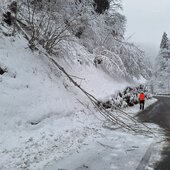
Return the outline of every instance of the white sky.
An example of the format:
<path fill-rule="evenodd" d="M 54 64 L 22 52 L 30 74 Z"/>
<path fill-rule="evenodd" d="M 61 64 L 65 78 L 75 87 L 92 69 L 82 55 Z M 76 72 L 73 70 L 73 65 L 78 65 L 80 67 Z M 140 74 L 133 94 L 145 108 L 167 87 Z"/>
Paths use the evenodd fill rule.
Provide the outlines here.
<path fill-rule="evenodd" d="M 147 48 L 146 50 L 150 49 L 151 46 L 152 51 L 154 48 L 159 51 L 159 46 L 163 32 L 166 32 L 170 39 L 170 23 L 169 19 L 170 15 L 170 0 L 122 0 L 123 4 L 123 9 L 124 7 L 123 13 L 127 18 L 127 25 L 126 38 L 132 35 L 133 35 L 130 40 L 137 43 L 141 44 Z"/>

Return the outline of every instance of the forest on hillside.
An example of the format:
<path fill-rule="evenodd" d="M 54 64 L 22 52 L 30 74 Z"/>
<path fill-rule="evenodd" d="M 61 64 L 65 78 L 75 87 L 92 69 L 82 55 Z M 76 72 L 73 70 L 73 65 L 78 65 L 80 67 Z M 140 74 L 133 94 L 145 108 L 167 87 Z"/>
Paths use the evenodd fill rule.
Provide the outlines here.
<path fill-rule="evenodd" d="M 148 79 L 151 75 L 151 66 L 143 51 L 133 44 L 124 39 L 124 35 L 126 28 L 126 17 L 121 14 L 122 6 L 122 2 L 119 0 L 89 0 L 85 1 L 79 0 L 52 0 L 48 1 L 44 0 L 28 0 L 14 1 L 10 2 L 6 0 L 8 5 L 3 8 L 6 19 L 4 20 L 10 20 L 8 24 L 14 28 L 10 31 L 15 34 L 18 25 L 24 28 L 28 39 L 30 48 L 34 49 L 38 43 L 51 55 L 62 56 L 63 54 L 67 57 L 70 46 L 65 44 L 72 42 L 71 49 L 77 43 L 87 50 L 93 57 L 94 64 L 115 78 L 122 78 L 128 80 L 132 80 L 134 77 L 138 79 L 142 78 Z"/>

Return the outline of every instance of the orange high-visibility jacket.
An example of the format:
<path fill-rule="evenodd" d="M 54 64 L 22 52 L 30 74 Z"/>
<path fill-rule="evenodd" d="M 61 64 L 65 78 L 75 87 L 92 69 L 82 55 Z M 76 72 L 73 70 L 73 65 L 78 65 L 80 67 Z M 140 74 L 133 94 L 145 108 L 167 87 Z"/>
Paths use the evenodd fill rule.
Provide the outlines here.
<path fill-rule="evenodd" d="M 146 100 L 145 99 L 145 94 L 143 93 L 142 92 L 139 96 L 139 100 L 142 101 Z"/>

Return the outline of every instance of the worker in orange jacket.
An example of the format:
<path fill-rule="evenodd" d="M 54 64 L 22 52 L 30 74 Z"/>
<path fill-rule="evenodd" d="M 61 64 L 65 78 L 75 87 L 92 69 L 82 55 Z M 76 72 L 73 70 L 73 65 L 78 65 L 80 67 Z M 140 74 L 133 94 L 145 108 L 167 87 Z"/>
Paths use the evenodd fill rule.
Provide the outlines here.
<path fill-rule="evenodd" d="M 140 109 L 140 110 L 144 110 L 145 99 L 145 95 L 144 92 L 141 92 L 139 95 Z"/>

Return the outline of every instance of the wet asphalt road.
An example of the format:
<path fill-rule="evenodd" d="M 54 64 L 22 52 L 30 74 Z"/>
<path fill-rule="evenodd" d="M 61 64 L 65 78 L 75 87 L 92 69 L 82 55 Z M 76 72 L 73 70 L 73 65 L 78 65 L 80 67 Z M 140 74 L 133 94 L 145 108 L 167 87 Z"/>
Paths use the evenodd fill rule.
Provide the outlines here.
<path fill-rule="evenodd" d="M 140 114 L 139 113 L 139 118 L 144 122 L 151 122 L 159 125 L 163 128 L 167 130 L 166 131 L 170 130 L 170 97 L 156 97 L 158 100 L 158 102 L 145 110 L 145 111 Z M 170 170 L 170 137 L 167 132 L 167 136 L 166 136 L 169 143 L 169 145 L 165 147 L 162 153 L 162 158 L 163 158 L 161 162 L 158 162 L 155 168 L 155 170 Z"/>

